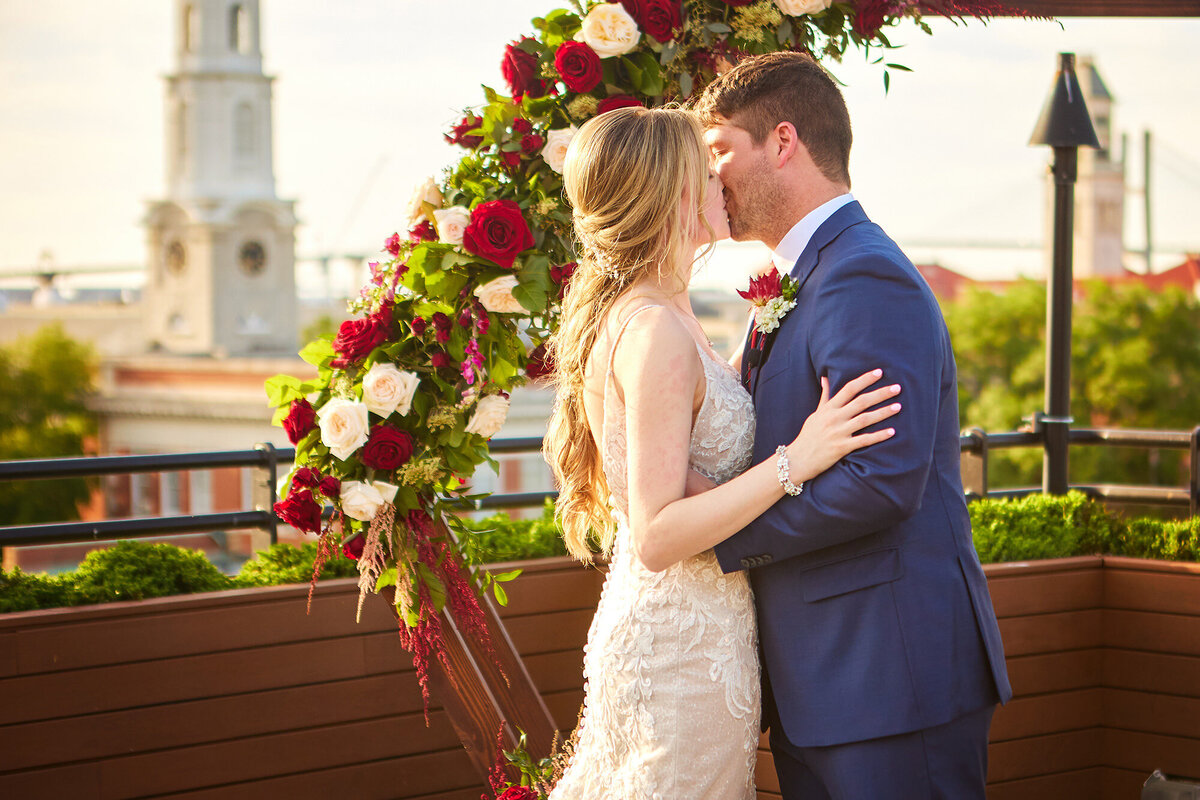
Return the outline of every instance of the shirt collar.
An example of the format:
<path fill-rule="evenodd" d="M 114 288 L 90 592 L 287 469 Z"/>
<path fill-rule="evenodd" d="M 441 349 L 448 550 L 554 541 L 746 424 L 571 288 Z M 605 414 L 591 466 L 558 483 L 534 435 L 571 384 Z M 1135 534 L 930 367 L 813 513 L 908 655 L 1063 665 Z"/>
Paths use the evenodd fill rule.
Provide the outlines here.
<path fill-rule="evenodd" d="M 807 247 L 812 237 L 823 223 L 829 219 L 836 211 L 855 200 L 849 192 L 826 202 L 806 215 L 790 229 L 773 251 L 772 262 L 781 273 L 788 273 Z"/>

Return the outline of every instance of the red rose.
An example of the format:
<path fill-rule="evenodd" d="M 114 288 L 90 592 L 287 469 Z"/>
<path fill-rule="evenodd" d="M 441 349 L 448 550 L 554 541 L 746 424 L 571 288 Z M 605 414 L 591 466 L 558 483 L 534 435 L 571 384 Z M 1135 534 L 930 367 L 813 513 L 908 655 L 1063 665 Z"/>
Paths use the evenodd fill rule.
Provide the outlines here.
<path fill-rule="evenodd" d="M 514 120 L 512 125 L 512 129 L 515 133 L 522 134 L 528 134 L 532 132 L 532 125 L 527 118 L 519 117 Z"/>
<path fill-rule="evenodd" d="M 483 137 L 476 135 L 467 136 L 467 132 L 475 129 L 480 126 L 482 119 L 472 114 L 468 114 L 455 126 L 451 129 L 451 133 L 445 135 L 445 140 L 451 144 L 460 145 L 469 149 L 473 149 L 479 146 L 483 141 Z"/>
<path fill-rule="evenodd" d="M 569 262 L 562 265 L 550 266 L 550 275 L 552 280 L 559 285 L 559 290 L 558 297 L 561 300 L 565 294 L 570 280 L 577 267 L 577 262 Z"/>
<path fill-rule="evenodd" d="M 301 398 L 292 402 L 287 416 L 282 423 L 290 442 L 294 445 L 298 444 L 302 439 L 316 427 L 316 411 L 306 399 Z"/>
<path fill-rule="evenodd" d="M 857 11 L 852 22 L 853 31 L 866 40 L 873 38 L 883 26 L 886 20 L 886 16 L 894 10 L 892 0 L 868 0 L 857 7 Z"/>
<path fill-rule="evenodd" d="M 418 316 L 413 319 L 410 324 L 412 334 L 417 337 L 423 336 L 428 324 L 424 318 Z"/>
<path fill-rule="evenodd" d="M 539 152 L 545 144 L 545 140 L 541 135 L 535 134 L 526 134 L 521 141 L 521 146 L 522 150 L 526 155 L 531 156 Z"/>
<path fill-rule="evenodd" d="M 274 504 L 274 512 L 282 521 L 302 531 L 316 533 L 320 530 L 322 508 L 312 497 L 311 492 L 303 491 L 299 492 L 291 492 L 285 500 Z"/>
<path fill-rule="evenodd" d="M 362 450 L 361 461 L 365 466 L 389 471 L 394 470 L 408 462 L 412 455 L 413 445 L 412 439 L 407 432 L 382 424 L 374 429 Z"/>
<path fill-rule="evenodd" d="M 558 47 L 555 57 L 555 65 L 568 89 L 580 93 L 589 92 L 597 86 L 602 76 L 601 62 L 597 54 L 585 42 L 567 41 Z"/>
<path fill-rule="evenodd" d="M 409 231 L 409 240 L 413 242 L 430 241 L 435 241 L 437 238 L 436 232 L 431 222 L 427 219 L 423 219 L 421 222 Z"/>
<path fill-rule="evenodd" d="M 503 267 L 511 268 L 517 255 L 534 245 L 534 238 L 518 204 L 511 200 L 493 200 L 481 204 L 472 211 L 469 223 L 464 230 L 463 245 L 472 254 L 486 258 Z"/>
<path fill-rule="evenodd" d="M 545 344 L 540 344 L 529 355 L 529 359 L 525 368 L 525 372 L 528 378 L 532 380 L 537 380 L 554 372 L 554 364 L 553 359 L 549 357 Z"/>
<path fill-rule="evenodd" d="M 501 151 L 500 156 L 505 165 L 510 169 L 515 169 L 519 164 L 521 157 L 521 151 Z"/>
<path fill-rule="evenodd" d="M 443 368 L 452 366 L 452 363 L 448 355 L 445 352 L 439 351 L 431 354 L 431 365 L 435 368 Z"/>
<path fill-rule="evenodd" d="M 304 467 L 296 470 L 292 478 L 291 486 L 293 491 L 300 489 L 311 489 L 317 486 L 321 480 L 321 475 L 316 469 L 309 467 Z"/>
<path fill-rule="evenodd" d="M 340 482 L 334 476 L 327 476 L 320 479 L 318 486 L 320 493 L 326 497 L 332 499 L 339 497 L 340 493 Z"/>
<path fill-rule="evenodd" d="M 599 102 L 597 113 L 600 114 L 620 108 L 629 107 L 640 107 L 644 105 L 634 97 L 627 95 L 616 95 L 604 99 Z"/>
<path fill-rule="evenodd" d="M 639 27 L 662 44 L 674 38 L 674 32 L 682 26 L 682 12 L 679 0 L 644 0 L 643 19 L 639 21 Z"/>
<path fill-rule="evenodd" d="M 343 322 L 333 343 L 333 348 L 346 359 L 352 361 L 364 358 L 376 347 L 383 343 L 388 333 L 388 323 L 380 313 L 361 319 L 353 319 Z"/>
<path fill-rule="evenodd" d="M 394 257 L 398 256 L 400 247 L 400 239 L 398 233 L 393 233 L 385 242 L 385 250 L 391 254 Z"/>
<path fill-rule="evenodd" d="M 502 75 L 510 87 L 513 98 L 521 98 L 527 94 L 531 97 L 542 97 L 545 93 L 545 82 L 537 78 L 538 68 L 538 60 L 537 56 L 520 48 L 522 43 L 535 41 L 526 37 L 521 40 L 507 45 L 501 66 Z"/>
<path fill-rule="evenodd" d="M 444 312 L 435 312 L 431 318 L 435 328 L 435 338 L 440 343 L 445 343 L 449 341 L 450 335 L 453 325 L 449 317 Z"/>
<path fill-rule="evenodd" d="M 360 534 L 342 544 L 342 551 L 344 556 L 352 560 L 357 560 L 361 557 L 365 544 L 365 538 Z"/>
<path fill-rule="evenodd" d="M 644 17 L 646 0 L 619 0 L 620 4 L 635 21 L 640 29 L 645 30 L 645 21 Z"/>
<path fill-rule="evenodd" d="M 507 789 L 497 797 L 497 800 L 537 800 L 537 795 L 531 787 L 514 786 Z"/>

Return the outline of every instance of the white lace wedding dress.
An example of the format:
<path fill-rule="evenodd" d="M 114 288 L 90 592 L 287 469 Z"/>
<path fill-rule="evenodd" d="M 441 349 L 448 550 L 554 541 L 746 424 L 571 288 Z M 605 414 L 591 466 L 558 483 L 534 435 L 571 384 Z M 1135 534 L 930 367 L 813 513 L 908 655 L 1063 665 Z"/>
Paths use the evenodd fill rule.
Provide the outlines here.
<path fill-rule="evenodd" d="M 603 463 L 618 527 L 610 567 L 584 651 L 585 707 L 572 761 L 550 796 L 551 800 L 753 800 L 756 747 L 759 736 L 760 688 L 753 598 L 745 572 L 723 574 L 711 549 L 656 574 L 645 569 L 632 552 L 627 521 L 627 475 L 625 411 L 613 387 L 611 357 L 605 387 Z M 755 411 L 734 370 L 698 345 L 707 390 L 693 427 L 690 448 L 691 467 L 720 484 L 750 466 Z M 626 328 L 623 324 L 612 351 Z"/>

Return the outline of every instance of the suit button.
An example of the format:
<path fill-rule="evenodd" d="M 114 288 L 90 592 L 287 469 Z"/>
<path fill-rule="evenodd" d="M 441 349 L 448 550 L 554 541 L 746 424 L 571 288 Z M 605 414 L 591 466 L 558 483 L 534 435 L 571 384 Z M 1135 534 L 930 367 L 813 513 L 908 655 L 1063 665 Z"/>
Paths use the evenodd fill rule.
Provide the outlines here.
<path fill-rule="evenodd" d="M 744 557 L 740 559 L 740 563 L 742 567 L 748 569 L 754 566 L 753 560 L 749 557 Z"/>

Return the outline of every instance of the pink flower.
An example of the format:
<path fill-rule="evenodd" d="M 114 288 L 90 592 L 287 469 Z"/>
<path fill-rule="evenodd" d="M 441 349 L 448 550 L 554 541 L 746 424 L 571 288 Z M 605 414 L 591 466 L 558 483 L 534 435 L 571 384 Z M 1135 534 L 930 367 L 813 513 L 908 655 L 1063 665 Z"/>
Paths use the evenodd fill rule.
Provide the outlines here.
<path fill-rule="evenodd" d="M 431 223 L 428 219 L 424 219 L 409 231 L 409 240 L 412 242 L 431 241 L 435 241 L 437 237 L 436 231 Z"/>
<path fill-rule="evenodd" d="M 400 239 L 398 233 L 393 233 L 385 242 L 385 250 L 391 254 L 394 257 L 398 256 L 400 247 Z"/>

